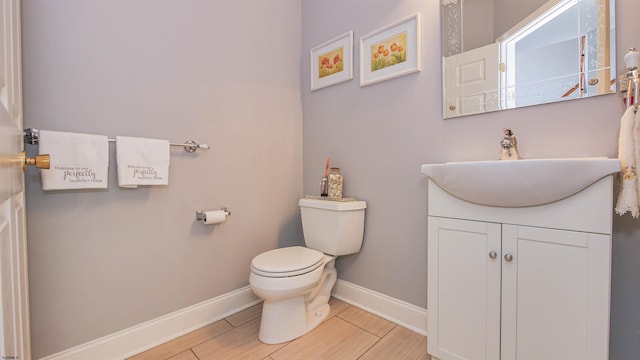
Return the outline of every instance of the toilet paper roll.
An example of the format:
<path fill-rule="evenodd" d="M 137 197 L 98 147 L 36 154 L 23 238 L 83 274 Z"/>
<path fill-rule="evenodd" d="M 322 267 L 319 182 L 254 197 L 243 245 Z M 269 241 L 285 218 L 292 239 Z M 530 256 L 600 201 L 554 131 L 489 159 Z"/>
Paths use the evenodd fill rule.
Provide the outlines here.
<path fill-rule="evenodd" d="M 203 221 L 204 224 L 217 224 L 225 221 L 226 220 L 227 212 L 223 210 L 216 210 L 214 211 L 206 211 L 204 212 L 205 218 Z"/>

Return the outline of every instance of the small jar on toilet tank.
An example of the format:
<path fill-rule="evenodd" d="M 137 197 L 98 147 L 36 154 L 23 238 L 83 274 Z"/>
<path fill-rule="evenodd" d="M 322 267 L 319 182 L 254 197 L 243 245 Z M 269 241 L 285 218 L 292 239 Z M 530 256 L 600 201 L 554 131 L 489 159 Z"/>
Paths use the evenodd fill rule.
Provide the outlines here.
<path fill-rule="evenodd" d="M 340 168 L 334 167 L 330 169 L 328 177 L 328 198 L 331 200 L 338 200 L 342 198 L 343 186 L 343 177 L 340 172 Z"/>

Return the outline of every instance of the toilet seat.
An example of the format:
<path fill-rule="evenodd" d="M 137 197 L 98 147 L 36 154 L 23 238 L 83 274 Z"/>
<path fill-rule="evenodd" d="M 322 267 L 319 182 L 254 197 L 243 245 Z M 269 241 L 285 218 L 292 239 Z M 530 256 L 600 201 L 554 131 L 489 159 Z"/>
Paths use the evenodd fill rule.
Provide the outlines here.
<path fill-rule="evenodd" d="M 257 256 L 252 260 L 251 265 L 252 272 L 261 276 L 277 278 L 296 276 L 308 273 L 323 265 L 325 256 L 322 252 L 304 247 L 300 246 L 294 246 L 271 250 L 263 253 Z"/>

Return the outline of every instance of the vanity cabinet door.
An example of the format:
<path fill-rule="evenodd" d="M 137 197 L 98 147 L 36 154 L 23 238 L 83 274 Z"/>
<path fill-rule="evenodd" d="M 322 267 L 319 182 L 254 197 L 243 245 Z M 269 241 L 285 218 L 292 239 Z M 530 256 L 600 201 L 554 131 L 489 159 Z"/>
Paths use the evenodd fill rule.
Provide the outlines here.
<path fill-rule="evenodd" d="M 502 225 L 502 333 L 501 346 L 502 360 L 577 359 L 608 359 L 610 261 L 610 236 L 606 235 L 511 225 Z"/>
<path fill-rule="evenodd" d="M 428 220 L 428 330 L 428 353 L 441 360 L 460 359 L 496 360 L 500 359 L 500 316 L 501 224 L 434 217 L 430 216 Z"/>

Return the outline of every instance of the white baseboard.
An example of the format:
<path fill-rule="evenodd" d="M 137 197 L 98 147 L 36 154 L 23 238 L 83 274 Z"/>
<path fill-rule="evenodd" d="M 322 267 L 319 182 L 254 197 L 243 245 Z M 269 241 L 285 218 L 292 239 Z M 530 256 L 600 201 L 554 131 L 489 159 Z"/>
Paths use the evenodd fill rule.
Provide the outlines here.
<path fill-rule="evenodd" d="M 81 360 L 124 359 L 202 327 L 222 319 L 262 301 L 252 291 L 249 286 L 239 289 L 123 330 L 41 359 L 42 360 Z M 342 280 L 337 280 L 332 296 L 423 335 L 427 335 L 427 310 L 405 302 Z"/>
<path fill-rule="evenodd" d="M 332 296 L 371 313 L 395 323 L 420 334 L 427 336 L 427 309 L 422 308 L 357 285 L 343 280 L 338 279 L 333 290 Z"/>
<path fill-rule="evenodd" d="M 261 301 L 252 291 L 249 286 L 242 288 L 205 301 L 132 327 L 41 359 L 42 360 L 123 359 L 134 355 L 150 348 L 217 321 L 237 312 L 254 305 Z"/>

